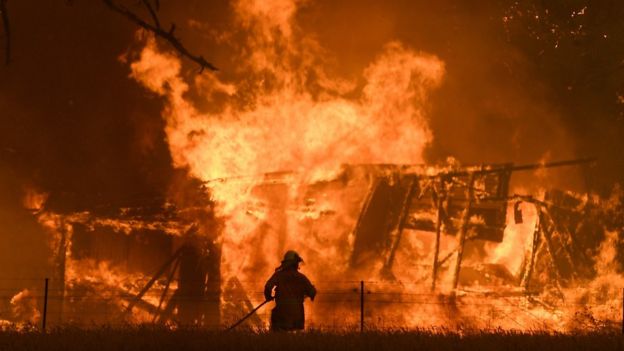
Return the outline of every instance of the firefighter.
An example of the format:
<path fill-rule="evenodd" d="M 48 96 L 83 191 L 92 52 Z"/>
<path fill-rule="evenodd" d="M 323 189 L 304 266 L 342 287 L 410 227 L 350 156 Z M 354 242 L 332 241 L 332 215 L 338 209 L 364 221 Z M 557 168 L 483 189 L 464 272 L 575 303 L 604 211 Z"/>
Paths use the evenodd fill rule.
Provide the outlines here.
<path fill-rule="evenodd" d="M 265 285 L 264 294 L 267 301 L 275 299 L 276 305 L 271 314 L 271 331 L 291 331 L 304 329 L 304 323 L 305 319 L 303 302 L 305 297 L 309 297 L 313 301 L 316 294 L 316 289 L 305 275 L 299 272 L 299 264 L 303 261 L 297 252 L 290 250 L 285 253 L 281 264 Z M 275 295 L 272 294 L 275 288 Z"/>

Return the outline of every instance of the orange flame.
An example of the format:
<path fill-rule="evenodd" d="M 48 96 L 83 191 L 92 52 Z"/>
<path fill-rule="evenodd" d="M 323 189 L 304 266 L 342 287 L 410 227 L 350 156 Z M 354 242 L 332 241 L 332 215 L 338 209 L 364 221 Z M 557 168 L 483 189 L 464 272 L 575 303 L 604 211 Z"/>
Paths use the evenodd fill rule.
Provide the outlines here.
<path fill-rule="evenodd" d="M 252 285 L 259 285 L 258 276 L 267 276 L 276 264 L 282 251 L 289 247 L 297 248 L 318 263 L 306 268 L 312 277 L 328 277 L 328 271 L 338 274 L 347 263 L 349 250 L 346 236 L 352 227 L 354 208 L 344 208 L 344 202 L 328 200 L 324 206 L 342 216 L 341 228 L 333 228 L 310 241 L 300 224 L 301 215 L 288 209 L 299 208 L 306 188 L 298 185 L 329 178 L 345 163 L 421 163 L 423 150 L 432 138 L 425 119 L 428 93 L 441 83 L 445 65 L 435 56 L 416 52 L 397 42 L 389 42 L 362 74 L 364 84 L 339 78 L 332 78 L 324 71 L 320 44 L 301 33 L 293 21 L 298 3 L 288 0 L 270 1 L 237 1 L 234 6 L 237 24 L 249 32 L 241 51 L 249 55 L 238 67 L 249 78 L 234 82 L 223 82 L 217 76 L 203 75 L 195 79 L 194 86 L 210 103 L 217 94 L 225 95 L 225 104 L 216 112 L 200 112 L 186 94 L 192 87 L 181 78 L 181 66 L 178 58 L 159 50 L 152 38 L 147 38 L 139 59 L 131 64 L 132 77 L 167 100 L 165 111 L 167 139 L 175 166 L 188 168 L 193 175 L 206 181 L 237 176 L 258 175 L 268 172 L 285 170 L 294 171 L 289 185 L 265 190 L 254 190 L 254 186 L 262 181 L 261 176 L 253 181 L 233 179 L 210 183 L 213 196 L 217 202 L 217 213 L 227 219 L 222 238 L 224 276 L 237 276 Z M 275 199 L 269 192 L 282 192 L 278 200 L 282 209 L 275 211 L 254 210 L 249 204 L 262 204 Z"/>
<path fill-rule="evenodd" d="M 148 89 L 165 98 L 166 134 L 174 166 L 188 169 L 192 175 L 209 183 L 212 194 L 217 203 L 216 212 L 226 222 L 220 239 L 222 246 L 222 273 L 225 279 L 236 275 L 251 292 L 257 288 L 278 262 L 280 253 L 289 248 L 295 248 L 309 258 L 305 271 L 315 280 L 350 279 L 347 266 L 354 239 L 351 232 L 364 195 L 361 190 L 367 186 L 366 179 L 357 179 L 340 193 L 326 189 L 311 207 L 307 196 L 308 186 L 316 181 L 332 179 L 343 164 L 381 163 L 410 164 L 423 163 L 423 150 L 433 139 L 426 120 L 429 93 L 443 82 L 444 63 L 433 55 L 417 52 L 398 42 L 390 42 L 364 70 L 360 81 L 328 75 L 326 53 L 315 39 L 301 31 L 295 21 L 298 2 L 291 0 L 239 0 L 234 3 L 235 23 L 247 36 L 239 46 L 240 58 L 234 76 L 240 77 L 229 81 L 214 75 L 200 75 L 190 83 L 183 78 L 181 64 L 178 58 L 160 50 L 152 37 L 141 37 L 145 44 L 138 59 L 131 63 L 132 77 Z M 515 274 L 524 257 L 513 249 L 526 247 L 538 217 L 530 206 L 523 206 L 526 216 L 525 223 L 508 226 L 503 244 L 485 246 L 491 263 L 502 264 Z M 445 317 L 459 312 L 452 307 L 442 312 L 435 297 L 430 296 L 425 306 L 406 307 L 397 323 L 417 325 L 427 319 L 426 324 L 443 324 L 451 319 L 458 323 L 468 322 L 460 316 Z M 395 261 L 406 281 L 412 282 L 422 280 L 421 257 L 413 258 L 411 252 L 430 251 L 431 242 L 412 235 L 404 239 Z M 507 321 L 513 329 L 542 322 L 560 329 L 566 322 L 566 317 L 546 308 L 531 307 L 531 311 Z M 496 327 L 502 315 L 509 316 L 521 303 L 517 300 L 492 305 L 487 322 L 471 320 L 474 325 Z M 271 182 L 261 175 L 277 171 L 288 171 L 285 181 Z M 312 230 L 308 223 L 325 215 L 332 215 L 332 226 L 319 224 Z M 402 289 L 415 292 L 416 286 L 407 284 Z M 451 244 L 443 241 L 442 247 L 449 252 Z M 199 98 L 190 98 L 190 91 L 196 92 Z M 207 104 L 211 106 L 207 112 L 199 108 Z M 441 281 L 449 279 L 441 272 Z M 453 302 L 439 305 L 455 306 Z"/>

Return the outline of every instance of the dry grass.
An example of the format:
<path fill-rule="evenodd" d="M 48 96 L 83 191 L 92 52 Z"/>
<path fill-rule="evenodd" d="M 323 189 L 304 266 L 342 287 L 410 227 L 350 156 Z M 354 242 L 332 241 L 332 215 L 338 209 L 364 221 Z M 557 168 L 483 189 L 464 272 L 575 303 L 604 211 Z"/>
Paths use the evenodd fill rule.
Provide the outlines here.
<path fill-rule="evenodd" d="M 459 333 L 441 330 L 366 332 L 362 334 L 355 332 L 339 332 L 271 333 L 246 331 L 220 332 L 195 329 L 169 330 L 146 327 L 131 327 L 127 328 L 95 328 L 91 329 L 69 328 L 56 329 L 45 333 L 34 331 L 23 332 L 11 330 L 0 332 L 0 350 L 147 350 L 151 351 L 168 350 L 346 350 L 373 350 L 377 351 L 390 350 L 477 350 L 481 351 L 496 350 L 563 350 L 567 351 L 582 350 L 624 350 L 624 337 L 617 331 L 608 331 L 595 333 L 565 334 L 541 332 L 522 333 L 518 332 L 490 331 Z"/>

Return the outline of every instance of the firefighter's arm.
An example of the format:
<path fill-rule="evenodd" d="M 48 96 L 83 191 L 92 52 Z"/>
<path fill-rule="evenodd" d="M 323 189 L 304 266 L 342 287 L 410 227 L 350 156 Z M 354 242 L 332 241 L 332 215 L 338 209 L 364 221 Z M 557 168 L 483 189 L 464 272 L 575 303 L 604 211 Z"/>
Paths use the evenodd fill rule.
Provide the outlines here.
<path fill-rule="evenodd" d="M 264 296 L 266 301 L 270 301 L 274 299 L 273 295 L 272 297 L 272 292 L 275 286 L 276 286 L 276 282 L 275 275 L 273 275 L 266 283 L 264 289 Z"/>
<path fill-rule="evenodd" d="M 311 284 L 310 283 L 309 290 L 309 294 L 308 294 L 311 300 L 314 301 L 317 291 L 315 287 Z"/>
<path fill-rule="evenodd" d="M 307 278 L 307 277 L 305 279 L 307 287 L 306 292 L 307 296 L 309 296 L 312 301 L 314 301 L 317 291 L 313 284 Z"/>

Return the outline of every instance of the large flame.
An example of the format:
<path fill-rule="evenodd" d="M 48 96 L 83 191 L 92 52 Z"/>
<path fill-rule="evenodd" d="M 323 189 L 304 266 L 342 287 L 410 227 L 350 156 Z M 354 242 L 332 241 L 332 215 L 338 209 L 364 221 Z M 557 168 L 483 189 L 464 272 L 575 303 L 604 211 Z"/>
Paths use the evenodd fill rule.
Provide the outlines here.
<path fill-rule="evenodd" d="M 427 124 L 428 95 L 443 81 L 444 63 L 433 55 L 417 52 L 396 41 L 387 43 L 362 73 L 359 81 L 329 75 L 327 53 L 312 36 L 302 32 L 295 22 L 298 2 L 291 0 L 238 0 L 234 4 L 236 30 L 245 34 L 242 42 L 236 44 L 238 52 L 235 79 L 224 81 L 217 75 L 202 75 L 184 80 L 180 59 L 160 49 L 152 37 L 140 34 L 144 46 L 137 60 L 131 63 L 132 77 L 167 101 L 164 111 L 167 139 L 175 166 L 188 169 L 193 176 L 208 182 L 217 205 L 216 212 L 226 222 L 220 238 L 223 250 L 222 273 L 225 278 L 237 277 L 249 291 L 257 291 L 279 260 L 279 255 L 287 248 L 297 248 L 308 260 L 304 270 L 315 281 L 352 290 L 353 279 L 380 280 L 379 267 L 370 268 L 368 277 L 357 276 L 348 269 L 349 254 L 353 248 L 351 232 L 365 194 L 366 181 L 339 190 L 323 189 L 312 205 L 306 195 L 307 185 L 333 177 L 343 164 L 417 164 L 423 162 L 423 151 L 433 138 Z M 421 296 L 420 303 L 406 305 L 402 312 L 385 314 L 387 326 L 445 324 L 451 320 L 458 324 L 526 328 L 538 326 L 560 327 L 568 323 L 573 312 L 562 315 L 546 306 L 515 311 L 527 298 L 497 300 L 491 304 L 487 321 L 475 319 L 482 297 L 466 297 L 467 304 L 460 311 L 454 301 L 442 301 L 431 295 L 418 295 L 431 268 L 422 268 L 422 261 L 431 261 L 432 241 L 411 234 L 403 240 L 396 257 L 395 271 L 407 298 Z M 527 220 L 522 224 L 508 226 L 503 244 L 485 246 L 490 262 L 503 265 L 515 275 L 520 267 L 524 254 L 513 249 L 527 247 L 536 224 L 536 213 L 530 205 L 523 206 Z M 379 293 L 396 288 L 381 282 L 369 289 Z M 309 223 L 323 216 L 331 217 L 328 225 Z M 453 240 L 445 239 L 441 246 L 449 252 Z M 280 181 L 271 181 L 270 172 L 280 172 Z M 448 281 L 449 270 L 441 273 L 441 280 Z M 377 313 L 384 316 L 383 307 L 378 306 Z"/>
<path fill-rule="evenodd" d="M 246 78 L 233 82 L 223 82 L 217 76 L 203 75 L 196 78 L 191 86 L 181 77 L 181 65 L 177 57 L 159 50 L 153 39 L 148 37 L 139 59 L 131 64 L 132 76 L 150 90 L 165 97 L 167 102 L 164 113 L 168 143 L 176 166 L 188 168 L 193 175 L 206 181 L 224 178 L 231 179 L 210 183 L 219 214 L 227 219 L 222 239 L 225 275 L 244 275 L 244 280 L 257 284 L 277 264 L 281 250 L 291 246 L 315 256 L 310 259 L 324 264 L 310 264 L 307 271 L 314 277 L 327 276 L 328 268 L 334 273 L 347 259 L 344 236 L 354 224 L 347 219 L 343 228 L 332 228 L 313 239 L 299 229 L 300 215 L 283 213 L 301 206 L 302 189 L 297 184 L 328 178 L 344 164 L 379 163 L 422 164 L 424 147 L 432 140 L 426 120 L 427 98 L 431 90 L 440 84 L 444 73 L 444 63 L 434 56 L 416 52 L 398 42 L 389 42 L 362 73 L 363 83 L 330 76 L 324 69 L 323 50 L 315 40 L 302 34 L 293 21 L 298 6 L 293 0 L 279 1 L 239 1 L 235 3 L 236 23 L 248 34 L 240 48 L 241 60 L 238 68 Z M 290 186 L 253 190 L 256 183 L 262 181 L 262 173 L 290 170 Z M 204 100 L 220 107 L 215 112 L 200 112 L 188 95 L 190 88 L 199 91 Z M 250 210 L 249 203 L 278 202 L 283 209 L 267 212 Z M 232 177 L 258 176 L 256 182 Z M 258 249 L 268 258 L 258 258 Z M 340 212 L 354 209 L 332 208 Z M 215 95 L 223 100 L 219 106 Z"/>

